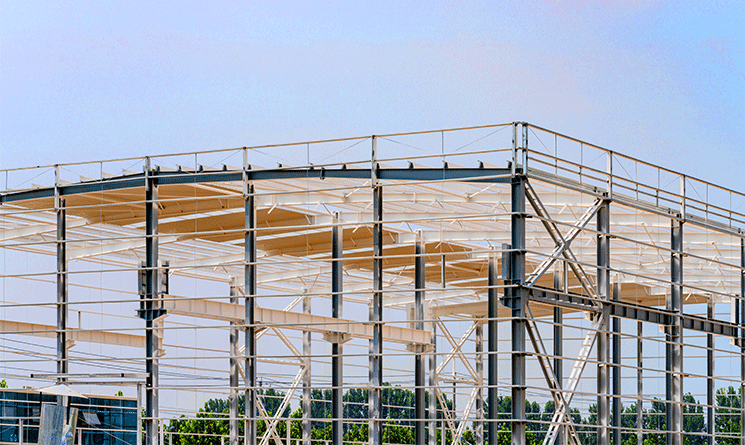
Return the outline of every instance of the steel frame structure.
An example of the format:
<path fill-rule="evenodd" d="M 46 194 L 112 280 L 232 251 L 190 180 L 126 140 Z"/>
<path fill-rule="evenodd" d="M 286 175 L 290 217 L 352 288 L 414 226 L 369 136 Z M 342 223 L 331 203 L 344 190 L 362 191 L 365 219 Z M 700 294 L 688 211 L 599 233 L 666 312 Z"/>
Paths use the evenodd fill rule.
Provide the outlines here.
<path fill-rule="evenodd" d="M 458 445 L 470 429 L 474 444 L 497 443 L 498 427 L 505 425 L 518 445 L 537 429 L 544 444 L 582 444 L 587 435 L 573 419 L 573 407 L 586 414 L 593 403 L 597 420 L 592 432 L 599 444 L 620 443 L 623 434 L 653 434 L 643 421 L 654 402 L 664 402 L 667 443 L 681 445 L 686 434 L 705 436 L 711 444 L 724 433 L 714 431 L 717 388 L 739 386 L 742 407 L 745 381 L 745 195 L 524 122 L 508 124 L 74 164 L 1 171 L 6 186 L 0 194 L 0 249 L 3 253 L 1 345 L 5 365 L 0 371 L 10 381 L 25 382 L 33 373 L 53 372 L 56 381 L 85 387 L 75 371 L 145 370 L 145 443 L 151 445 L 169 442 L 168 422 L 182 413 L 193 415 L 206 398 L 227 396 L 228 444 L 282 445 L 292 439 L 280 430 L 294 399 L 298 399 L 302 437 L 292 440 L 310 445 L 313 424 L 331 422 L 331 444 L 342 445 L 345 431 L 364 420 L 345 411 L 344 391 L 365 390 L 369 444 L 384 444 L 384 429 L 397 422 L 383 417 L 392 407 L 383 399 L 390 382 L 414 394 L 409 417 L 415 445 L 438 445 L 438 429 Z M 684 414 L 701 405 L 707 412 L 706 431 L 684 431 Z M 528 397 L 555 403 L 551 418 L 531 418 L 525 403 Z M 321 388 L 330 390 L 328 418 L 312 412 L 312 400 Z M 512 398 L 508 417 L 494 409 L 506 395 Z M 265 381 L 282 392 L 270 397 L 264 389 Z M 622 416 L 634 416 L 634 427 L 623 426 Z M 636 404 L 635 411 L 622 411 L 623 402 Z M 705 402 L 685 400 L 688 391 Z M 56 265 L 46 266 L 47 256 L 56 256 Z M 176 162 L 193 159 L 192 168 Z M 77 312 L 76 328 L 69 320 Z"/>

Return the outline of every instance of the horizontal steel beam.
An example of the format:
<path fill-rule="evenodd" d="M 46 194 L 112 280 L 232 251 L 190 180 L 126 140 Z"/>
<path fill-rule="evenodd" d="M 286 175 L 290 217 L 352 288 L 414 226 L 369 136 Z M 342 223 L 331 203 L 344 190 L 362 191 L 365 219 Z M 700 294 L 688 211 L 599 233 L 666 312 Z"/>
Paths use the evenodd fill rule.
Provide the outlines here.
<path fill-rule="evenodd" d="M 621 318 L 652 323 L 660 325 L 669 325 L 674 317 L 681 316 L 682 328 L 700 332 L 729 337 L 739 337 L 739 328 L 737 324 L 691 315 L 678 315 L 670 311 L 625 302 L 605 301 L 602 304 L 610 306 L 610 315 Z M 521 290 L 527 293 L 531 301 L 582 311 L 587 311 L 597 313 L 601 312 L 603 308 L 596 306 L 596 300 L 583 295 L 568 293 L 561 293 L 554 290 L 522 286 Z"/>
<path fill-rule="evenodd" d="M 381 168 L 377 170 L 378 180 L 427 181 L 460 180 L 460 181 L 494 183 L 510 183 L 510 169 L 504 168 Z M 368 179 L 372 176 L 370 169 L 324 168 L 279 168 L 275 169 L 249 170 L 247 174 L 247 181 L 295 179 L 319 179 L 332 178 L 355 179 Z M 159 185 L 207 183 L 239 181 L 243 181 L 243 171 L 234 170 L 185 172 L 156 170 L 148 174 Z M 144 174 L 134 174 L 87 182 L 65 185 L 58 188 L 60 196 L 106 191 L 144 186 Z M 15 191 L 0 195 L 0 204 L 24 200 L 54 197 L 54 187 L 29 190 Z"/>

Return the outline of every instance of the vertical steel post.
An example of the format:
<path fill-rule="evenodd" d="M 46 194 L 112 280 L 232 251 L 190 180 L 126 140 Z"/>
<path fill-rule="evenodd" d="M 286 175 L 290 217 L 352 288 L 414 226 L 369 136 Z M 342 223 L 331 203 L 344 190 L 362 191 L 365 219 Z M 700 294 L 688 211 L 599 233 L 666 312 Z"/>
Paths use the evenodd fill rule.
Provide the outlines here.
<path fill-rule="evenodd" d="M 741 258 L 741 268 L 742 266 L 740 281 L 740 322 L 742 327 L 740 339 L 741 355 L 741 374 L 740 397 L 740 403 L 741 411 L 740 422 L 742 435 L 741 436 L 741 445 L 745 445 L 745 238 L 741 238 L 741 250 L 740 254 Z"/>
<path fill-rule="evenodd" d="M 488 385 L 488 409 L 489 407 L 487 422 L 488 444 L 497 444 L 498 427 L 497 423 L 498 415 L 498 311 L 499 304 L 498 285 L 498 275 L 497 260 L 493 252 L 490 252 L 488 259 L 488 320 L 487 325 L 488 347 L 488 377 L 487 381 Z M 478 345 L 482 344 L 479 340 Z"/>
<path fill-rule="evenodd" d="M 255 213 L 254 186 L 247 182 L 247 173 L 244 166 L 244 253 L 245 265 L 244 276 L 245 298 L 244 302 L 245 310 L 245 324 L 246 328 L 245 341 L 245 382 L 246 392 L 244 400 L 246 421 L 245 430 L 245 444 L 252 445 L 257 444 L 256 415 L 256 378 L 257 372 L 255 310 L 255 297 L 257 289 L 256 258 L 256 217 Z"/>
<path fill-rule="evenodd" d="M 425 387 L 424 356 L 422 350 L 416 350 L 415 362 L 415 445 L 425 445 L 426 438 L 425 429 L 426 420 L 425 403 Z M 420 330 L 424 329 L 425 272 L 425 245 L 421 231 L 418 231 L 415 249 L 415 284 L 414 309 L 415 329 Z"/>
<path fill-rule="evenodd" d="M 238 445 L 239 441 L 239 405 L 238 390 L 239 380 L 238 359 L 239 349 L 238 345 L 239 339 L 239 331 L 235 322 L 230 322 L 229 345 L 230 356 L 229 363 L 230 374 L 229 377 L 230 384 L 229 399 L 229 445 Z M 230 303 L 238 305 L 237 290 L 238 283 L 235 277 L 230 277 Z"/>
<path fill-rule="evenodd" d="M 639 321 L 637 323 L 637 391 L 636 412 L 637 445 L 643 445 L 644 440 L 643 427 L 643 343 L 643 322 Z"/>
<path fill-rule="evenodd" d="M 714 445 L 715 421 L 715 387 L 714 382 L 715 360 L 714 350 L 715 344 L 714 335 L 708 332 L 707 337 L 707 435 L 707 445 Z M 712 321 L 715 317 L 715 307 L 713 299 L 709 298 L 707 305 L 707 318 Z"/>
<path fill-rule="evenodd" d="M 69 370 L 67 347 L 68 293 L 68 286 L 66 244 L 66 221 L 65 200 L 61 198 L 57 198 L 55 203 L 57 220 L 56 240 L 57 254 L 57 367 L 57 374 L 68 374 Z M 56 380 L 61 383 L 67 379 L 60 377 Z M 58 397 L 58 404 L 61 403 L 61 397 Z"/>
<path fill-rule="evenodd" d="M 311 445 L 312 423 L 311 425 L 312 409 L 312 389 L 311 368 L 312 364 L 311 357 L 311 331 L 303 331 L 302 336 L 302 350 L 304 365 L 304 371 L 302 387 L 302 433 L 303 445 Z M 311 314 L 311 300 L 309 295 L 304 295 L 303 300 L 303 314 Z M 305 289 L 302 291 L 307 294 L 307 290 Z"/>
<path fill-rule="evenodd" d="M 436 323 L 430 310 L 430 318 L 432 318 L 431 327 L 431 334 L 430 338 L 431 344 L 431 352 L 429 356 L 429 377 L 428 386 L 430 390 L 428 399 L 429 409 L 429 420 L 430 418 L 428 436 L 429 436 L 428 445 L 437 445 L 436 435 L 437 425 L 437 414 L 436 389 L 437 375 L 436 376 L 437 361 Z"/>
<path fill-rule="evenodd" d="M 369 445 L 382 445 L 382 401 L 383 359 L 382 354 L 383 350 L 382 331 L 383 289 L 383 264 L 382 260 L 383 250 L 383 195 L 382 186 L 378 183 L 377 144 L 377 138 L 372 136 L 372 167 L 373 209 L 373 291 L 369 309 L 369 320 L 372 324 L 373 330 L 373 337 L 369 345 L 369 379 L 370 383 L 369 398 Z"/>
<path fill-rule="evenodd" d="M 146 250 L 145 273 L 146 281 L 144 315 L 146 322 L 146 370 L 147 374 L 146 393 L 146 445 L 155 445 L 159 444 L 158 415 L 158 361 L 157 357 L 158 341 L 154 320 L 157 314 L 156 299 L 160 290 L 158 278 L 158 186 L 150 168 L 150 159 L 146 160 L 146 235 L 145 244 Z"/>
<path fill-rule="evenodd" d="M 526 389 L 526 352 L 527 306 L 528 300 L 527 295 L 520 286 L 525 282 L 525 184 L 526 180 L 525 171 L 521 169 L 511 178 L 511 245 L 509 279 L 507 284 L 514 286 L 509 289 L 510 300 L 509 304 L 512 309 L 511 335 L 512 387 L 512 445 L 526 445 L 526 417 L 525 413 Z M 490 402 L 490 419 L 496 412 Z M 513 146 L 517 143 L 517 132 L 515 128 Z M 489 400 L 496 401 L 496 394 Z M 497 386 L 492 387 L 490 381 L 490 391 Z M 514 158 L 513 163 L 517 163 L 518 159 Z"/>
<path fill-rule="evenodd" d="M 563 309 L 559 306 L 553 307 L 553 340 L 554 372 L 559 389 L 563 389 L 563 365 L 562 361 L 563 351 Z M 563 273 L 566 268 L 566 263 L 563 262 L 562 273 L 554 273 L 554 289 L 561 292 L 566 292 L 565 288 L 566 278 Z M 556 442 L 560 445 L 564 445 L 565 439 L 565 429 L 563 426 L 558 429 Z"/>
<path fill-rule="evenodd" d="M 335 342 L 331 344 L 332 352 L 332 445 L 343 445 L 343 343 Z M 343 318 L 343 229 L 340 225 L 339 213 L 334 213 L 334 225 L 332 231 L 332 318 Z"/>
<path fill-rule="evenodd" d="M 667 327 L 666 350 L 666 393 L 667 407 L 666 412 L 668 433 L 666 442 L 670 445 L 683 445 L 683 403 L 682 367 L 683 363 L 682 352 L 682 328 L 680 315 L 682 311 L 683 255 L 683 222 L 676 219 L 671 219 L 671 280 L 672 284 L 669 295 L 666 300 L 666 309 L 676 314 L 671 318 L 671 325 Z"/>
<path fill-rule="evenodd" d="M 609 429 L 610 425 L 610 396 L 611 392 L 610 383 L 610 352 L 609 327 L 611 290 L 610 279 L 610 239 L 608 235 L 610 230 L 610 215 L 609 202 L 605 201 L 600 208 L 597 215 L 597 289 L 599 298 L 604 301 L 603 308 L 603 323 L 598 327 L 597 342 L 598 363 L 597 368 L 597 414 L 598 418 L 597 441 L 598 445 L 608 445 L 610 441 Z"/>
<path fill-rule="evenodd" d="M 612 423 L 613 429 L 611 434 L 613 445 L 621 445 L 621 424 L 622 408 L 620 395 L 621 393 L 621 345 L 620 325 L 621 321 L 619 317 L 612 317 L 612 329 L 613 333 L 612 344 L 612 360 L 613 364 L 612 381 L 613 400 L 612 401 Z M 612 297 L 615 303 L 620 301 L 621 285 L 614 282 L 612 289 Z"/>
<path fill-rule="evenodd" d="M 476 419 L 474 427 L 475 433 L 475 445 L 484 445 L 483 422 L 484 413 L 483 404 L 484 395 L 483 392 L 483 325 L 481 320 L 476 320 L 477 325 L 475 329 L 475 352 L 476 356 L 475 361 L 475 370 L 478 378 L 476 384 L 477 384 L 476 409 Z"/>
<path fill-rule="evenodd" d="M 61 179 L 59 165 L 55 165 L 55 172 L 54 205 L 56 210 L 57 224 L 56 228 L 57 268 L 56 280 L 57 282 L 57 302 L 56 306 L 57 314 L 57 374 L 65 375 L 69 373 L 69 365 L 67 349 L 68 292 L 66 228 L 66 217 L 65 200 L 60 197 L 60 191 L 59 187 Z M 63 405 L 63 397 L 58 395 L 57 400 L 57 405 Z M 63 383 L 67 379 L 63 377 L 58 377 L 56 382 Z"/>
<path fill-rule="evenodd" d="M 136 427 L 136 435 L 137 433 L 136 441 L 136 445 L 142 445 L 142 390 L 142 383 L 137 381 L 136 388 L 137 393 L 136 402 L 136 412 L 135 416 L 137 424 Z"/>

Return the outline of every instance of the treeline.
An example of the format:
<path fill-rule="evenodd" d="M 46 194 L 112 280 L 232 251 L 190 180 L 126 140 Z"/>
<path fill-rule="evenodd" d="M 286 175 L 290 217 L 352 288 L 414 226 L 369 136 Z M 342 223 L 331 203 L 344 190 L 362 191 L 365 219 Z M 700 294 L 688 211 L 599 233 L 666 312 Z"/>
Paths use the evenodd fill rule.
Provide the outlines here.
<path fill-rule="evenodd" d="M 227 416 L 229 409 L 227 399 L 210 399 L 194 418 L 183 417 L 171 421 L 166 429 L 165 443 L 169 445 L 221 445 L 220 437 L 230 434 Z M 398 387 L 387 386 L 382 390 L 384 427 L 383 442 L 395 444 L 414 444 L 414 392 Z M 740 391 L 730 387 L 719 389 L 716 394 L 716 414 L 715 431 L 719 436 L 715 443 L 719 445 L 740 445 Z M 368 443 L 368 397 L 366 389 L 351 389 L 343 395 L 344 405 L 343 410 L 345 421 L 344 442 Z M 313 389 L 311 396 L 311 437 L 314 445 L 320 445 L 331 440 L 331 422 L 322 420 L 331 418 L 331 390 Z M 706 413 L 692 395 L 686 394 L 684 398 L 684 428 L 686 445 L 706 445 Z M 541 444 L 556 406 L 550 400 L 542 407 L 536 402 L 526 401 L 527 439 L 529 445 Z M 665 402 L 653 401 L 651 408 L 643 410 L 643 429 L 661 432 L 644 434 L 644 445 L 665 445 Z M 575 407 L 570 414 L 583 445 L 596 445 L 597 406 L 593 404 L 589 408 L 589 415 L 584 418 Z M 511 441 L 509 421 L 511 414 L 511 397 L 499 397 L 497 408 L 499 418 L 505 421 L 497 423 L 499 445 L 509 445 Z M 622 409 L 621 425 L 626 431 L 621 434 L 622 445 L 637 445 L 637 436 L 633 431 L 636 427 L 636 405 L 632 404 Z M 284 393 L 271 389 L 258 391 L 269 416 L 273 415 L 280 407 Z M 291 413 L 287 407 L 281 417 L 289 418 L 290 439 L 302 439 L 302 412 L 300 408 Z M 465 427 L 461 440 L 464 445 L 476 444 L 474 424 Z M 437 444 L 448 445 L 453 442 L 452 433 L 447 429 L 443 441 L 442 428 L 437 428 Z M 285 442 L 287 437 L 288 421 L 280 420 L 276 428 L 277 435 Z M 257 423 L 257 432 L 260 438 L 267 432 L 267 423 L 260 419 Z M 484 442 L 487 443 L 489 424 L 484 422 Z M 484 418 L 489 415 L 488 401 L 484 399 Z M 437 400 L 438 419 L 443 419 L 442 407 Z M 448 410 L 452 410 L 452 401 L 443 396 Z M 243 416 L 244 400 L 242 395 L 238 402 Z M 239 434 L 243 435 L 243 422 L 239 422 Z M 428 404 L 429 393 L 425 393 L 425 399 Z"/>

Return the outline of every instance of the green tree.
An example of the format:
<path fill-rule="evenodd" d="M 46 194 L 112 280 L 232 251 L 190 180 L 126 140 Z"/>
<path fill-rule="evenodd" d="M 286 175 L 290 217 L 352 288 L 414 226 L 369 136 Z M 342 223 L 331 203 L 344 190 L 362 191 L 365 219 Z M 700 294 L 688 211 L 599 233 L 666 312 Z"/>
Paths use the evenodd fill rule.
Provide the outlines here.
<path fill-rule="evenodd" d="M 724 445 L 739 445 L 742 432 L 742 427 L 740 423 L 741 394 L 741 388 L 735 391 L 734 387 L 730 386 L 727 388 L 720 388 L 716 393 L 716 410 L 715 433 L 722 437 L 717 437 L 717 444 Z"/>

